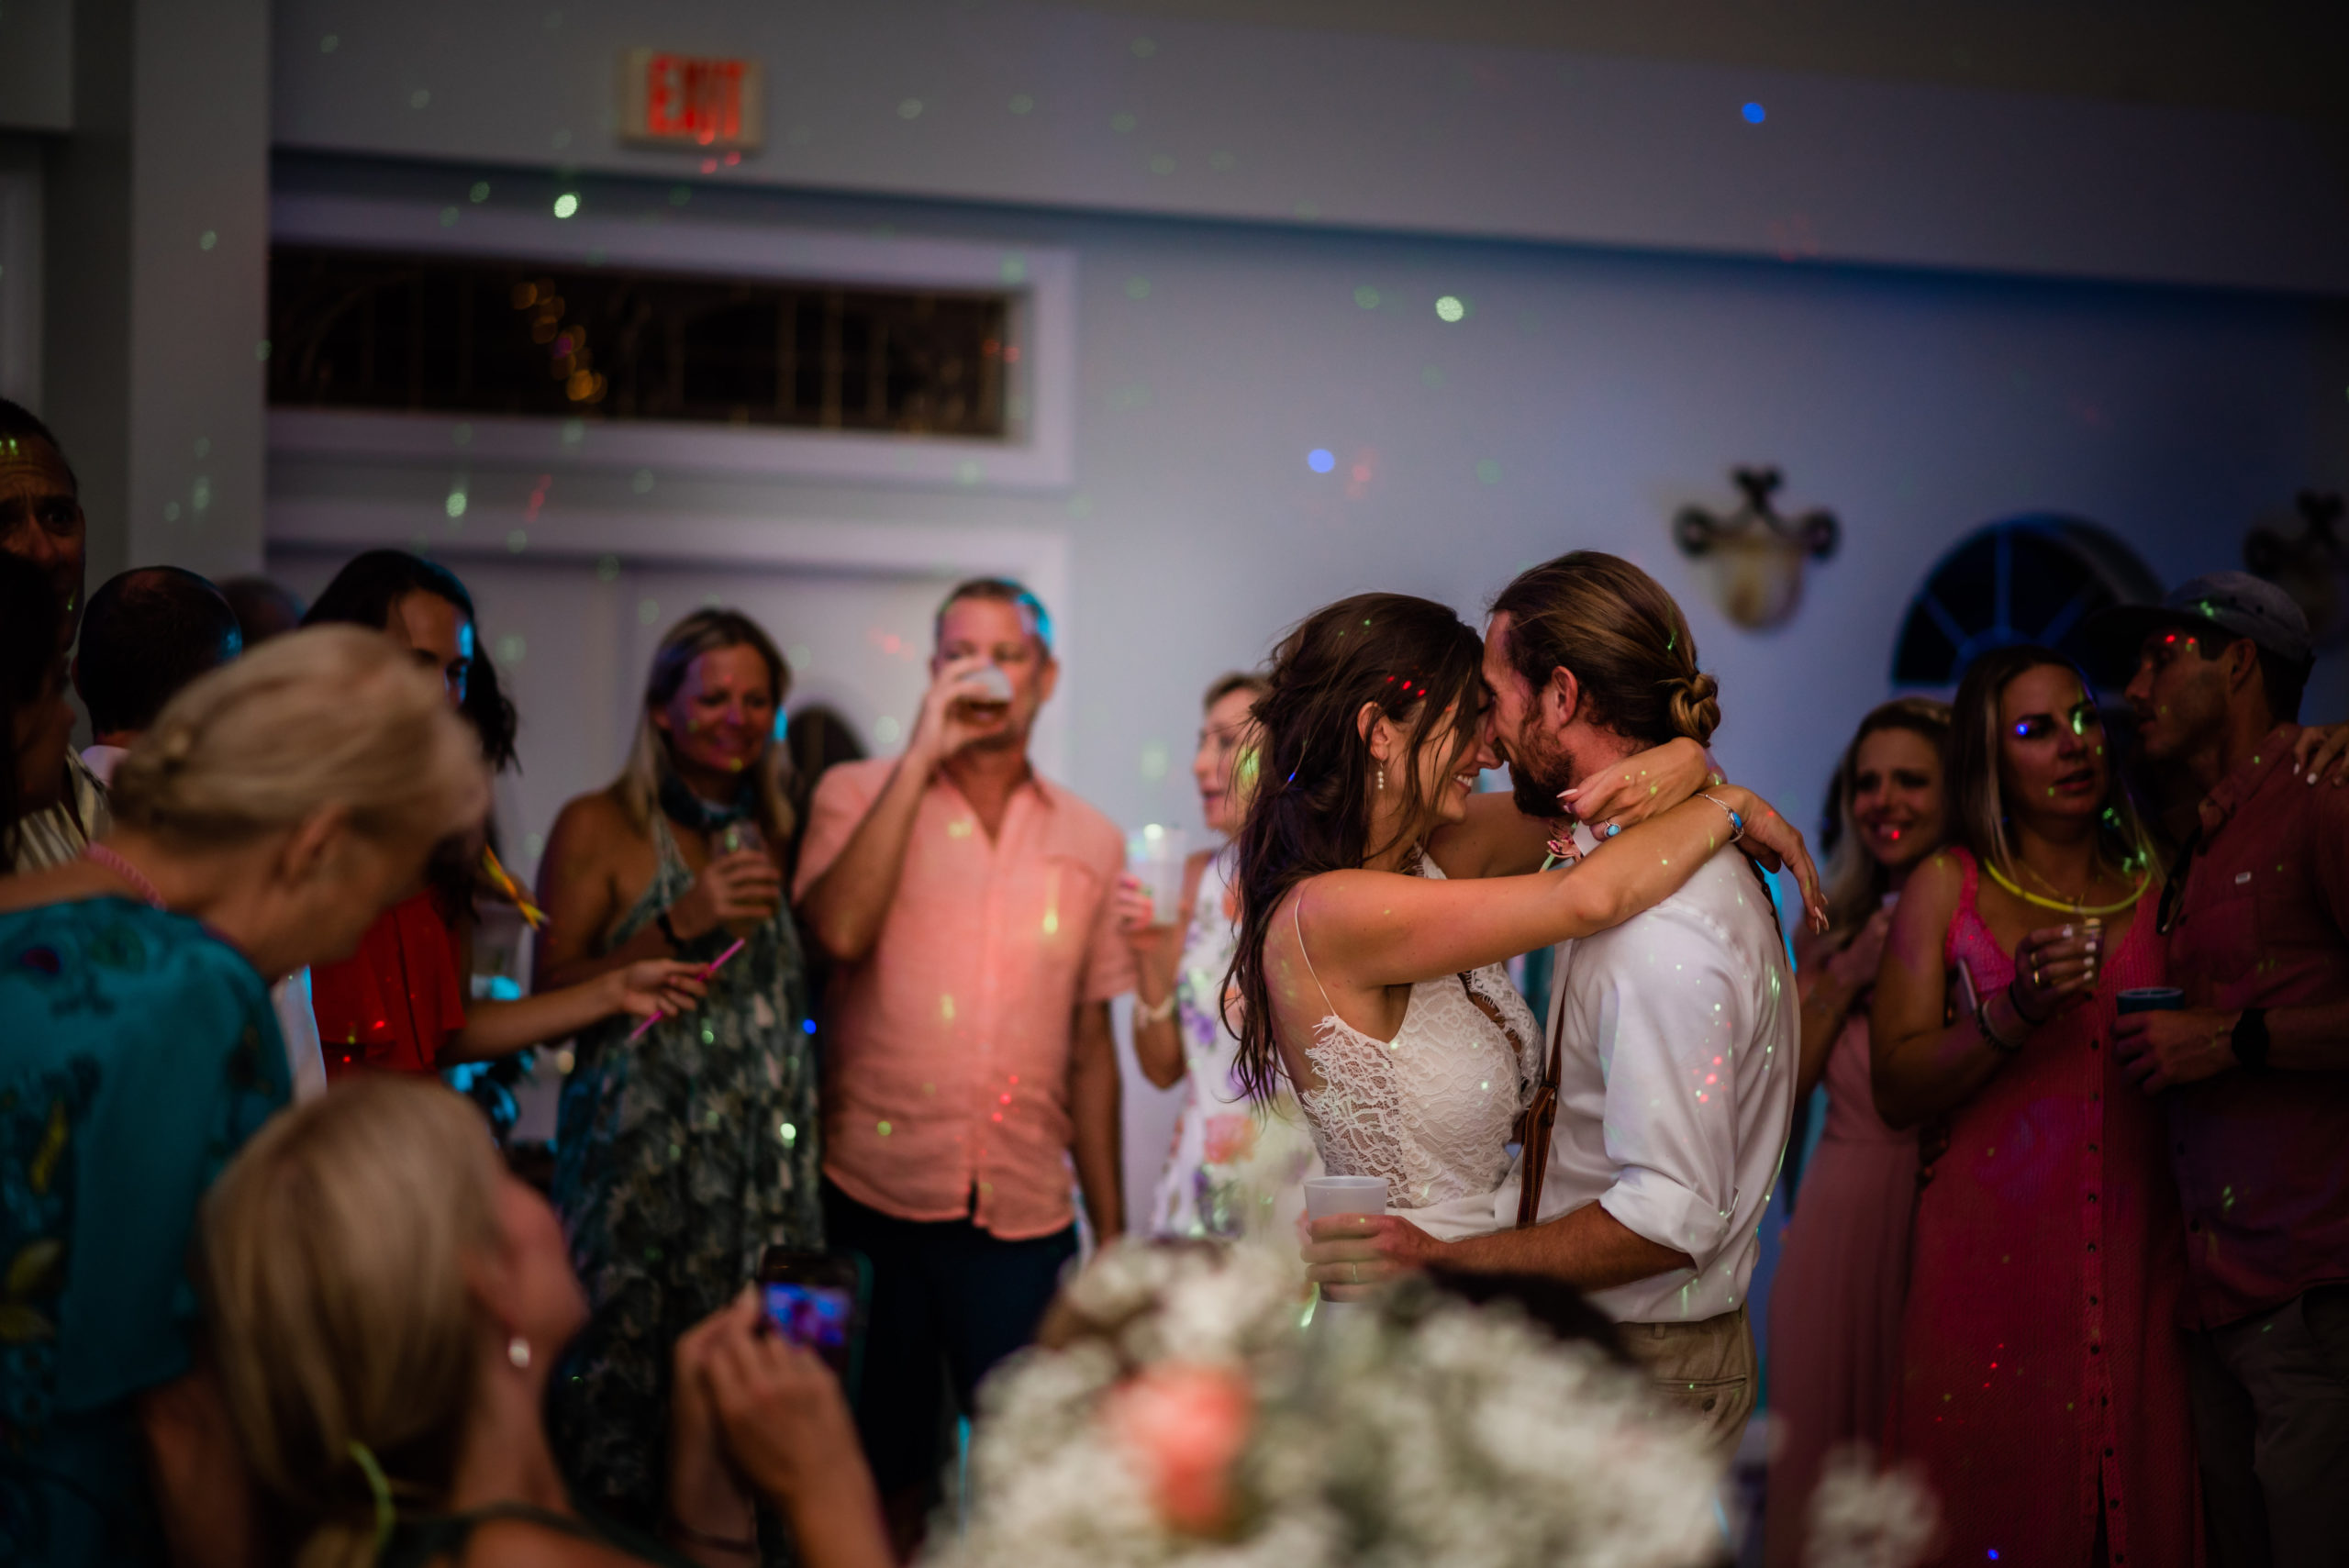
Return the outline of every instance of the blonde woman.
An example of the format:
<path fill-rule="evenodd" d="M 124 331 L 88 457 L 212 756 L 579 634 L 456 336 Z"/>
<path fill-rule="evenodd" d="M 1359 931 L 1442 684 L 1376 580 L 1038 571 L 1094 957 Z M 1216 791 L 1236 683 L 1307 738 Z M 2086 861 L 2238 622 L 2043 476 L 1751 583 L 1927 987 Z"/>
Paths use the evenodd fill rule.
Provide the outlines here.
<path fill-rule="evenodd" d="M 195 1349 L 195 1307 L 184 1264 L 199 1197 L 219 1167 L 289 1096 L 288 1069 L 267 986 L 292 970 L 348 955 L 376 916 L 417 881 L 435 841 L 477 825 L 490 799 L 478 744 L 430 674 L 379 633 L 336 627 L 295 633 L 195 682 L 172 700 L 115 772 L 111 832 L 73 862 L 0 884 L 0 1396 L 8 1440 L 0 1446 L 0 1559 L 64 1564 L 163 1560 L 163 1519 L 183 1544 L 234 1530 L 217 1511 L 242 1493 Z"/>
<path fill-rule="evenodd" d="M 1208 686 L 1192 770 L 1205 825 L 1219 842 L 1189 857 L 1178 908 L 1163 920 L 1136 876 L 1121 877 L 1118 893 L 1120 927 L 1136 959 L 1136 993 L 1131 1034 L 1141 1071 L 1157 1087 L 1186 1084 L 1170 1155 L 1154 1199 L 1152 1229 L 1158 1236 L 1288 1240 L 1302 1209 L 1302 1181 L 1320 1172 L 1319 1157 L 1293 1095 L 1286 1092 L 1259 1108 L 1233 1076 L 1239 1040 L 1225 1019 L 1222 1001 L 1239 928 L 1229 840 L 1245 816 L 1243 765 L 1254 704 L 1269 687 L 1264 676 L 1235 672 Z"/>
<path fill-rule="evenodd" d="M 839 1385 L 817 1357 L 769 1331 L 756 1296 L 745 1293 L 681 1336 L 669 1418 L 623 1434 L 668 1473 L 671 1507 L 659 1536 L 633 1532 L 573 1505 L 547 1438 L 541 1411 L 556 1351 L 587 1317 L 556 1218 L 540 1195 L 505 1171 L 470 1104 L 433 1083 L 378 1077 L 352 1084 L 277 1120 L 250 1142 L 206 1200 L 203 1229 L 207 1319 L 227 1409 L 276 1534 L 303 1568 L 681 1563 L 738 1568 L 758 1553 L 753 1486 L 786 1517 L 806 1568 L 887 1568 L 876 1499 Z"/>
<path fill-rule="evenodd" d="M 680 1334 L 734 1296 L 770 1245 L 820 1249 L 816 1067 L 801 949 L 782 894 L 781 850 L 791 829 L 775 729 L 790 672 L 766 631 L 740 613 L 710 609 L 687 617 L 665 635 L 653 659 L 633 749 L 622 775 L 606 789 L 571 801 L 555 822 L 540 874 L 550 921 L 540 934 L 536 978 L 540 988 L 568 986 L 650 958 L 680 957 L 706 963 L 741 945 L 709 979 L 707 1001 L 634 1037 L 632 1020 L 616 1020 L 582 1034 L 560 1108 L 554 1193 L 593 1313 L 555 1393 L 554 1429 L 567 1465 L 594 1506 L 642 1529 L 658 1524 L 662 1482 L 645 1441 L 668 1408 L 669 1349 Z"/>

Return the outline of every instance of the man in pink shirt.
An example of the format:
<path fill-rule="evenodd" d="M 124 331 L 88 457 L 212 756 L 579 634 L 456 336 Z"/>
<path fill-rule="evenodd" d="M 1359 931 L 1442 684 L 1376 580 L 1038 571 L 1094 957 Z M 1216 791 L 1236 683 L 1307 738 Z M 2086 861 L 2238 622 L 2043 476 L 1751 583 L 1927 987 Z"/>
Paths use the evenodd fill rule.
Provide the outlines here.
<path fill-rule="evenodd" d="M 1048 615 L 1033 595 L 1014 583 L 985 578 L 955 587 L 938 613 L 931 683 L 902 757 L 841 764 L 824 773 L 813 798 L 794 893 L 805 922 L 837 966 L 829 989 L 823 1136 L 828 1235 L 838 1250 L 863 1253 L 874 1272 L 859 1422 L 902 1548 L 911 1547 L 939 1469 L 941 1360 L 964 1412 L 986 1370 L 1029 1340 L 1075 1249 L 1071 1162 L 1097 1238 L 1120 1231 L 1119 1084 L 1108 1003 L 1131 986 L 1130 953 L 1117 932 L 1111 895 L 1123 862 L 1122 834 L 1103 814 L 1034 772 L 1026 754 L 1030 729 L 1057 680 Z"/>
<path fill-rule="evenodd" d="M 2113 1046 L 2133 1078 L 2166 1102 L 2173 1162 L 2187 1228 L 2189 1387 L 2213 1562 L 2222 1568 L 2341 1562 L 2349 1527 L 2349 793 L 2300 773 L 2294 755 L 2301 694 L 2313 660 L 2305 616 L 2278 586 L 2230 571 L 2182 584 L 2160 606 L 2108 611 L 2101 628 L 2137 645 L 2139 665 L 2127 691 L 2147 757 L 2183 768 L 2203 792 L 2194 824 L 2155 910 L 2172 985 L 2182 990 L 2184 1007 L 2121 1017 Z"/>

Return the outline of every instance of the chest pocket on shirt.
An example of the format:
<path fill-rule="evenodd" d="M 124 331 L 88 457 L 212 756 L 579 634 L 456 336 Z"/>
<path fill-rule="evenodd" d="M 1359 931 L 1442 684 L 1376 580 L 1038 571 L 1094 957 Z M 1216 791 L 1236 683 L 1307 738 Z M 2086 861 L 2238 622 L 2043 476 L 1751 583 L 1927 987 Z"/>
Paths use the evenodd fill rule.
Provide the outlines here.
<path fill-rule="evenodd" d="M 1032 912 L 1034 929 L 1051 962 L 1074 964 L 1083 956 L 1096 919 L 1103 892 L 1103 882 L 1089 865 L 1074 857 L 1050 853 L 1043 858 L 1039 903 Z"/>
<path fill-rule="evenodd" d="M 2205 884 L 2188 889 L 2198 899 L 2198 907 L 2176 929 L 2188 934 L 2186 946 L 2199 956 L 2197 965 L 2210 982 L 2222 985 L 2237 984 L 2250 975 L 2260 960 L 2261 940 L 2257 910 L 2259 877 L 2238 884 L 2233 870 L 2217 870 L 2206 865 L 2195 868 L 2195 880 Z"/>

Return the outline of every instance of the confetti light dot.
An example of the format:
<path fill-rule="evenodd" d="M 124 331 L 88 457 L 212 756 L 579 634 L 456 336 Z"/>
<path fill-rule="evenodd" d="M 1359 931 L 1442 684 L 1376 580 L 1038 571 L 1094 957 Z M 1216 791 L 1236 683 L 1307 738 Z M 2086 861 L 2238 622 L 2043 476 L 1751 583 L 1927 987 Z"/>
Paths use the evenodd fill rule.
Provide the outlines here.
<path fill-rule="evenodd" d="M 1437 389 L 1445 385 L 1446 378 L 1444 373 L 1437 366 L 1431 365 L 1423 368 L 1419 374 L 1419 378 L 1424 385 L 1431 389 Z"/>
<path fill-rule="evenodd" d="M 1317 448 L 1308 452 L 1307 462 L 1309 469 L 1316 473 L 1328 473 L 1334 470 L 1336 462 L 1333 453 L 1327 450 Z"/>
<path fill-rule="evenodd" d="M 525 659 L 527 651 L 527 641 L 521 635 L 509 633 L 500 637 L 495 645 L 495 654 L 498 661 L 505 664 L 518 664 Z"/>
<path fill-rule="evenodd" d="M 440 217 L 440 222 L 442 227 L 453 227 L 459 220 L 459 209 L 452 205 L 442 208 Z"/>
<path fill-rule="evenodd" d="M 984 466 L 976 460 L 966 460 L 958 464 L 956 477 L 958 484 L 967 487 L 975 485 L 981 483 L 985 475 Z"/>
<path fill-rule="evenodd" d="M 468 194 L 470 201 L 478 205 L 487 200 L 491 193 L 491 186 L 486 181 L 478 181 L 471 186 Z"/>
<path fill-rule="evenodd" d="M 419 88 L 411 92 L 408 98 L 409 107 L 419 110 L 429 106 L 431 100 L 430 90 Z"/>
<path fill-rule="evenodd" d="M 463 517 L 468 505 L 467 494 L 462 490 L 452 490 L 447 496 L 444 506 L 447 517 L 453 519 Z"/>
<path fill-rule="evenodd" d="M 509 552 L 518 554 L 526 550 L 528 542 L 527 533 L 519 528 L 509 531 L 506 537 L 506 545 Z"/>
<path fill-rule="evenodd" d="M 1750 124 L 1762 124 L 1765 118 L 1765 109 L 1759 102 L 1748 102 L 1742 107 L 1742 117 Z"/>
<path fill-rule="evenodd" d="M 1145 37 L 1134 39 L 1130 46 L 1130 51 L 1136 58 L 1144 59 L 1150 58 L 1157 51 L 1158 46 L 1154 39 Z"/>
<path fill-rule="evenodd" d="M 649 627 L 656 623 L 660 616 L 660 611 L 657 600 L 646 598 L 640 601 L 637 613 L 640 624 Z"/>
<path fill-rule="evenodd" d="M 460 422 L 453 428 L 452 434 L 453 444 L 460 448 L 468 447 L 474 432 L 470 422 Z"/>
<path fill-rule="evenodd" d="M 1497 484 L 1501 479 L 1501 467 L 1496 460 L 1486 459 L 1479 461 L 1475 466 L 1475 473 L 1478 480 L 1485 484 Z"/>
<path fill-rule="evenodd" d="M 908 97 L 901 101 L 897 107 L 897 114 L 902 119 L 911 120 L 918 117 L 923 112 L 925 106 L 921 100 Z"/>
<path fill-rule="evenodd" d="M 786 660 L 795 671 L 804 673 L 810 668 L 813 661 L 813 650 L 808 644 L 792 644 L 785 651 Z"/>
<path fill-rule="evenodd" d="M 1128 134 L 1136 128 L 1138 122 L 1137 117 L 1130 113 L 1120 113 L 1112 117 L 1110 124 L 1113 131 L 1119 134 Z"/>
<path fill-rule="evenodd" d="M 687 185 L 680 184 L 672 188 L 668 195 L 669 205 L 679 207 L 685 206 L 689 203 L 692 194 L 691 190 Z"/>
<path fill-rule="evenodd" d="M 567 149 L 572 140 L 572 133 L 566 128 L 558 128 L 551 133 L 550 139 L 551 146 L 557 150 Z"/>
<path fill-rule="evenodd" d="M 1236 160 L 1233 154 L 1228 151 L 1219 151 L 1209 155 L 1208 167 L 1215 172 L 1226 172 L 1234 167 Z"/>
<path fill-rule="evenodd" d="M 340 43 L 339 35 L 328 34 L 321 39 L 319 48 L 322 54 L 331 54 L 335 52 Z"/>
<path fill-rule="evenodd" d="M 272 349 L 271 340 L 264 339 L 256 343 L 255 355 L 257 361 L 265 361 L 270 358 Z"/>
<path fill-rule="evenodd" d="M 1379 291 L 1366 284 L 1355 287 L 1353 296 L 1358 306 L 1364 309 L 1377 309 L 1382 300 Z"/>
<path fill-rule="evenodd" d="M 890 1136 L 894 1129 L 891 1123 L 886 1120 L 881 1120 L 876 1123 L 876 1131 L 879 1136 L 885 1137 Z"/>
<path fill-rule="evenodd" d="M 998 271 L 1000 281 L 1007 284 L 1016 284 L 1025 281 L 1027 274 L 1025 257 L 1019 253 L 1010 252 L 1002 257 Z"/>
<path fill-rule="evenodd" d="M 207 229 L 201 234 L 198 240 L 199 250 L 209 252 L 217 246 L 217 231 Z"/>
<path fill-rule="evenodd" d="M 577 213 L 580 204 L 576 194 L 565 192 L 558 195 L 552 205 L 553 215 L 560 219 L 568 219 Z"/>
<path fill-rule="evenodd" d="M 1146 781 L 1154 783 L 1163 779 L 1167 775 L 1171 761 L 1170 748 L 1162 741 L 1153 740 L 1145 744 L 1140 756 L 1140 770 L 1141 777 Z"/>
<path fill-rule="evenodd" d="M 1035 99 L 1028 94 L 1015 95 L 1008 102 L 1008 111 L 1018 116 L 1029 115 L 1035 108 Z"/>
<path fill-rule="evenodd" d="M 1447 323 L 1457 323 L 1467 316 L 1467 307 L 1464 301 L 1458 296 L 1447 295 L 1438 298 L 1433 308 L 1440 319 Z"/>
<path fill-rule="evenodd" d="M 874 722 L 874 733 L 876 742 L 885 745 L 893 744 L 899 740 L 902 734 L 901 723 L 894 717 L 883 716 Z"/>
<path fill-rule="evenodd" d="M 781 1141 L 786 1145 L 796 1144 L 797 1130 L 794 1124 L 787 1122 L 780 1123 L 778 1130 Z M 812 1020 L 809 1020 L 809 1032 L 812 1032 Z"/>
<path fill-rule="evenodd" d="M 163 508 L 163 517 L 168 522 L 176 522 L 180 517 L 181 509 L 176 500 L 166 503 Z"/>
<path fill-rule="evenodd" d="M 1146 299 L 1150 296 L 1152 286 L 1150 282 L 1147 278 L 1138 276 L 1128 278 L 1123 290 L 1129 298 L 1138 301 Z"/>
<path fill-rule="evenodd" d="M 1159 154 L 1152 157 L 1149 161 L 1148 167 L 1154 175 L 1171 175 L 1176 169 L 1176 160 L 1169 154 Z"/>
<path fill-rule="evenodd" d="M 535 859 L 542 854 L 545 847 L 545 838 L 541 833 L 533 832 L 526 835 L 524 841 L 525 853 L 528 857 Z"/>
<path fill-rule="evenodd" d="M 648 468 L 640 468 L 635 472 L 631 481 L 631 487 L 635 494 L 641 495 L 649 494 L 654 487 L 656 481 L 652 471 Z"/>
<path fill-rule="evenodd" d="M 208 456 L 211 449 L 211 443 L 207 437 L 199 437 L 195 439 L 192 449 L 194 456 L 200 460 Z"/>

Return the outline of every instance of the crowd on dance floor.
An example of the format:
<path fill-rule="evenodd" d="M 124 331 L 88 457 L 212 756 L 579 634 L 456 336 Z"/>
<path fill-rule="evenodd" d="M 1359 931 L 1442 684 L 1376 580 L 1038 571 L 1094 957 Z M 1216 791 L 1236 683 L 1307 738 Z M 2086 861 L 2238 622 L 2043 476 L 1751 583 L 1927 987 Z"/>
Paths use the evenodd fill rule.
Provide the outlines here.
<path fill-rule="evenodd" d="M 2349 727 L 2301 728 L 2309 624 L 2273 584 L 2219 571 L 2092 624 L 2124 700 L 2049 647 L 1982 651 L 1949 702 L 1905 696 L 1866 713 L 1834 767 L 1819 850 L 1708 751 L 1722 706 L 1677 605 L 1630 562 L 1580 550 L 1521 572 L 1470 626 L 1450 606 L 1395 593 L 1339 599 L 1203 693 L 1193 774 L 1210 845 L 1146 879 L 1108 817 L 1030 764 L 1029 736 L 1059 676 L 1048 607 L 1018 582 L 973 579 L 938 606 L 930 683 L 897 757 L 792 765 L 781 722 L 792 673 L 769 629 L 727 608 L 692 613 L 661 638 L 620 774 L 563 806 L 529 884 L 501 863 L 491 781 L 516 763 L 518 723 L 461 578 L 406 551 L 361 553 L 306 606 L 274 584 L 144 565 L 87 590 L 78 480 L 51 432 L 0 404 L 0 1561 L 61 1564 L 944 1563 L 1727 1562 L 1740 1549 L 1723 1478 L 1767 1447 L 1756 1560 L 1794 1562 L 2291 1565 L 2349 1562 Z M 1134 1061 L 1181 1108 L 1143 1237 L 1127 1238 L 1114 1001 L 1129 996 Z M 452 1076 L 564 1048 L 552 1167 L 532 1163 Z M 489 917 L 535 933 L 529 995 L 479 995 L 473 951 Z M 1747 1317 L 1765 1229 L 1785 1228 L 1763 1346 Z M 1549 951 L 1546 1014 L 1508 965 Z"/>

